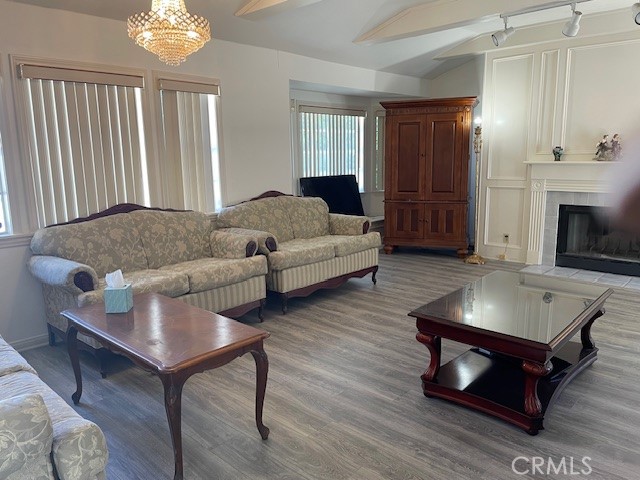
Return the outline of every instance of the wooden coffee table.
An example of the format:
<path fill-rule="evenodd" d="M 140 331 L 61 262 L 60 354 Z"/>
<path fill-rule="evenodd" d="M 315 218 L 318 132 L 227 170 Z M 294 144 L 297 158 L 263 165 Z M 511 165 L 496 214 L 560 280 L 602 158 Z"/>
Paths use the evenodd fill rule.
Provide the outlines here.
<path fill-rule="evenodd" d="M 598 350 L 591 337 L 590 330 L 595 320 L 604 314 L 604 302 L 614 292 L 610 289 L 560 278 L 516 272 L 495 272 L 452 293 L 419 308 L 409 314 L 417 319 L 417 340 L 428 348 L 431 356 L 429 366 L 421 377 L 423 392 L 428 397 L 440 397 L 495 416 L 517 425 L 533 435 L 543 428 L 544 415 L 570 380 L 596 360 Z M 477 347 L 440 366 L 441 337 Z M 568 341 L 580 331 L 580 343 Z"/>
<path fill-rule="evenodd" d="M 151 293 L 134 296 L 134 308 L 127 313 L 117 314 L 104 314 L 104 303 L 67 310 L 61 313 L 69 320 L 67 335 L 68 349 L 78 389 L 72 396 L 73 402 L 78 405 L 82 392 L 82 383 L 77 344 L 77 333 L 81 332 L 96 339 L 109 349 L 125 356 L 144 369 L 158 375 L 163 383 L 165 406 L 173 446 L 175 463 L 174 480 L 183 479 L 183 468 L 181 426 L 181 394 L 184 383 L 193 374 L 219 367 L 248 352 L 252 354 L 256 362 L 257 374 L 256 406 L 255 411 L 257 427 L 263 439 L 267 439 L 270 430 L 262 423 L 262 414 L 268 371 L 268 358 L 263 349 L 263 341 L 269 337 L 269 333 L 225 317 L 158 294 Z"/>

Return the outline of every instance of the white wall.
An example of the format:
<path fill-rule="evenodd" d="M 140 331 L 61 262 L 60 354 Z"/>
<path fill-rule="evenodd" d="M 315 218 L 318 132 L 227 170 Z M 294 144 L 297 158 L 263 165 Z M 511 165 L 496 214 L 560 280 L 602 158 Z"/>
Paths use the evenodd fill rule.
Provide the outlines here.
<path fill-rule="evenodd" d="M 482 174 L 480 220 L 481 232 L 480 253 L 492 259 L 504 251 L 503 233 L 509 234 L 508 259 L 528 263 L 541 263 L 542 219 L 538 218 L 541 214 L 542 197 L 548 188 L 570 191 L 571 183 L 580 180 L 582 191 L 602 191 L 609 164 L 594 162 L 595 144 L 606 134 L 619 133 L 624 141 L 635 135 L 640 115 L 640 101 L 636 93 L 640 78 L 640 65 L 628 59 L 635 57 L 640 47 L 640 30 L 605 36 L 580 37 L 509 49 L 497 49 L 487 53 L 484 86 Z M 564 147 L 565 152 L 561 162 L 553 162 L 552 148 L 557 145 Z"/>
<path fill-rule="evenodd" d="M 326 62 L 278 51 L 242 45 L 214 39 L 178 68 L 167 67 L 154 56 L 134 44 L 127 36 L 125 23 L 51 9 L 36 7 L 0 0 L 0 66 L 3 94 L 0 98 L 0 117 L 14 221 L 16 232 L 29 232 L 26 216 L 29 201 L 24 193 L 23 172 L 25 157 L 21 155 L 18 144 L 9 55 L 28 56 L 143 69 L 150 79 L 152 69 L 219 78 L 221 83 L 221 140 L 224 181 L 223 192 L 225 204 L 232 204 L 271 189 L 292 193 L 292 175 L 289 100 L 289 81 L 294 80 L 392 95 L 427 96 L 428 81 Z M 0 239 L 0 258 L 3 276 L 0 297 L 0 334 L 17 346 L 31 346 L 37 338 L 44 342 L 45 326 L 40 288 L 31 278 L 24 265 L 28 257 L 28 248 Z M 152 127 L 155 123 L 154 112 L 150 112 L 149 119 Z M 157 151 L 156 137 L 150 152 Z"/>

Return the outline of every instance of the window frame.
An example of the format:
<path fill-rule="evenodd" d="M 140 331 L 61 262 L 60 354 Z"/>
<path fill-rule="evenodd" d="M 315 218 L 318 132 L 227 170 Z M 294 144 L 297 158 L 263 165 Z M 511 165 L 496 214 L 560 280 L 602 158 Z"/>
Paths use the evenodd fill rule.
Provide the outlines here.
<path fill-rule="evenodd" d="M 151 92 L 154 101 L 157 139 L 157 145 L 159 152 L 158 157 L 161 161 L 162 189 L 165 205 L 174 205 L 178 202 L 183 202 L 184 198 L 180 199 L 178 194 L 170 181 L 173 177 L 169 173 L 178 166 L 172 165 L 165 144 L 162 96 L 162 85 L 175 88 L 176 84 L 183 84 L 190 87 L 192 92 L 206 94 L 213 88 L 217 88 L 217 93 L 210 93 L 216 96 L 215 105 L 216 128 L 218 151 L 219 198 L 222 208 L 225 204 L 227 196 L 225 177 L 225 169 L 221 114 L 222 92 L 221 83 L 218 78 L 183 74 L 158 70 L 152 70 L 152 77 L 153 87 Z M 174 88 L 167 88 L 167 90 L 180 91 L 186 91 Z M 211 192 L 214 197 L 216 192 Z M 176 132 L 176 138 L 180 133 Z M 211 168 L 215 168 L 212 163 Z"/>
<path fill-rule="evenodd" d="M 356 172 L 360 194 L 369 192 L 369 175 L 370 167 L 366 158 L 370 155 L 368 146 L 369 134 L 370 108 L 363 105 L 359 106 L 346 104 L 339 105 L 306 100 L 299 100 L 291 99 L 291 112 L 293 116 L 291 137 L 293 145 L 292 151 L 295 152 L 294 158 L 293 173 L 294 191 L 300 194 L 299 179 L 303 176 L 302 172 L 303 168 L 303 160 L 301 126 L 301 113 L 335 114 L 340 115 L 340 114 L 349 115 L 349 113 L 360 113 L 363 115 L 351 115 L 362 119 L 361 141 L 360 146 L 361 166 L 362 172 Z"/>
<path fill-rule="evenodd" d="M 23 198 L 26 210 L 25 214 L 27 219 L 21 230 L 31 233 L 39 228 L 36 199 L 36 194 L 32 179 L 33 175 L 30 150 L 29 128 L 26 112 L 26 101 L 19 69 L 21 64 L 35 65 L 39 67 L 69 70 L 76 70 L 82 72 L 97 72 L 97 74 L 130 76 L 141 78 L 143 83 L 140 93 L 140 108 L 136 115 L 144 122 L 139 133 L 144 142 L 144 152 L 146 158 L 149 199 L 150 204 L 157 204 L 162 198 L 158 182 L 157 175 L 152 175 L 158 168 L 155 152 L 150 151 L 153 143 L 153 127 L 150 121 L 150 102 L 147 73 L 146 69 L 140 69 L 110 65 L 87 63 L 19 55 L 9 55 L 12 72 L 13 97 L 16 118 L 18 149 L 20 157 L 28 160 L 22 162 L 22 175 L 24 191 Z"/>

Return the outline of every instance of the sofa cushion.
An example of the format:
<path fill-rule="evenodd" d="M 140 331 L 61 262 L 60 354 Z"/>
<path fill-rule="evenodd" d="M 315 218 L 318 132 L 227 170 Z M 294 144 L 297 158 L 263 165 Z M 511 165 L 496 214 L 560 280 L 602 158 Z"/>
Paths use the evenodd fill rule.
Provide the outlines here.
<path fill-rule="evenodd" d="M 320 237 L 320 239 L 315 238 L 309 239 L 297 239 L 280 243 L 278 251 L 272 252 L 268 256 L 268 265 L 271 270 L 282 270 L 293 267 L 330 259 L 335 256 L 335 248 L 333 244 L 323 239 L 327 237 Z"/>
<path fill-rule="evenodd" d="M 189 293 L 198 293 L 216 288 L 241 282 L 255 276 L 266 275 L 267 271 L 267 262 L 265 257 L 261 255 L 242 259 L 205 258 L 181 263 L 160 268 L 161 272 L 170 272 L 187 276 L 189 280 Z"/>
<path fill-rule="evenodd" d="M 149 210 L 140 210 L 129 213 L 138 228 L 148 263 L 148 268 L 155 269 L 164 266 L 211 256 L 210 241 L 211 221 L 207 215 L 201 212 L 186 211 L 182 212 L 173 212 Z"/>
<path fill-rule="evenodd" d="M 37 230 L 34 234 L 31 241 L 31 248 L 34 254 L 57 256 L 93 267 L 98 277 L 103 277 L 106 273 L 119 269 L 126 272 L 144 269 L 148 268 L 147 257 L 134 219 L 128 214 L 123 213 L 79 223 L 49 227 Z"/>
<path fill-rule="evenodd" d="M 233 206 L 224 208 L 219 212 L 217 220 L 217 227 L 222 228 L 235 227 L 262 231 L 271 233 L 280 242 L 288 241 L 294 239 L 294 235 L 289 215 L 284 204 L 279 200 L 283 197 L 272 197 L 263 199 L 250 201 Z"/>
<path fill-rule="evenodd" d="M 305 239 L 323 236 L 329 234 L 329 209 L 327 204 L 322 198 L 306 197 L 282 196 L 278 198 L 283 207 L 289 215 L 295 239 Z"/>
<path fill-rule="evenodd" d="M 26 371 L 35 374 L 36 372 L 18 352 L 12 347 L 0 336 L 0 377 L 18 371 Z"/>
<path fill-rule="evenodd" d="M 18 372 L 0 378 L 0 394 L 11 391 L 11 395 L 39 394 L 44 401 L 53 426 L 53 438 L 52 455 L 56 470 L 61 480 L 74 479 L 86 479 L 95 478 L 105 469 L 108 459 L 108 451 L 105 437 L 102 431 L 93 423 L 86 420 L 80 416 L 60 397 L 35 375 L 27 372 Z"/>
<path fill-rule="evenodd" d="M 342 257 L 372 248 L 378 248 L 381 244 L 380 236 L 378 232 L 372 232 L 362 235 L 331 235 L 317 238 L 318 242 L 323 242 L 324 240 L 335 247 L 335 257 Z"/>
<path fill-rule="evenodd" d="M 41 396 L 37 394 L 23 394 L 0 400 L 0 478 L 9 480 L 14 479 L 31 479 L 36 480 L 53 478 L 53 470 L 50 459 L 53 437 L 53 431 L 51 421 L 45 404 Z"/>
<path fill-rule="evenodd" d="M 142 270 L 134 272 L 128 272 L 124 274 L 125 283 L 131 283 L 134 294 L 147 293 L 152 292 L 162 294 L 171 297 L 176 297 L 184 294 L 189 291 L 189 280 L 188 276 L 182 273 L 163 270 Z M 104 301 L 104 290 L 106 283 L 104 279 L 99 282 L 97 290 L 86 292 L 79 295 L 77 300 L 78 306 L 84 306 Z"/>

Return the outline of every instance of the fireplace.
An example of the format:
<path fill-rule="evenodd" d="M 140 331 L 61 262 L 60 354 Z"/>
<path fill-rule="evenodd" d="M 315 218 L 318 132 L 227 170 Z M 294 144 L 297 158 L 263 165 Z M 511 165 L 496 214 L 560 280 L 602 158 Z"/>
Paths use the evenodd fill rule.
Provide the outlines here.
<path fill-rule="evenodd" d="M 579 205 L 560 205 L 559 210 L 555 265 L 597 271 L 627 275 L 640 276 L 640 237 L 623 232 L 615 228 L 610 221 L 611 216 L 607 207 L 599 207 Z"/>

